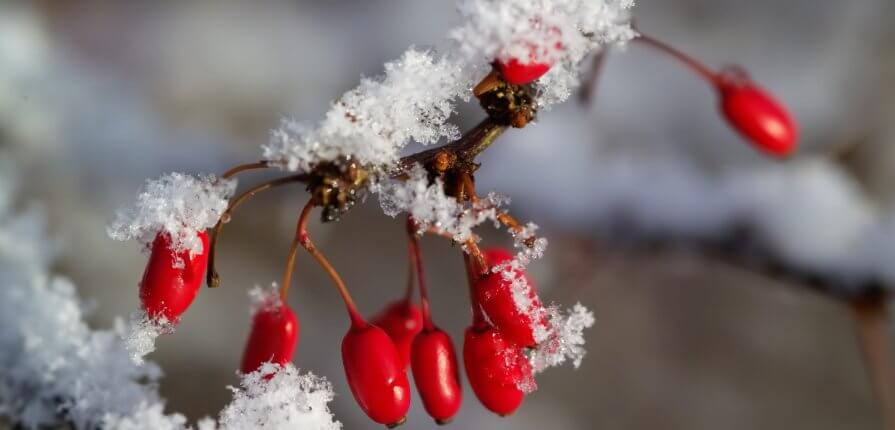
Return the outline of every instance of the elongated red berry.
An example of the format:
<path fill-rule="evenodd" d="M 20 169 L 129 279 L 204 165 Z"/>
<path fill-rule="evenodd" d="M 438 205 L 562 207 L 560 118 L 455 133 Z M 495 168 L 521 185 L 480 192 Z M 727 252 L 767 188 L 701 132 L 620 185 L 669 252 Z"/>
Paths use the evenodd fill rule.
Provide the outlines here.
<path fill-rule="evenodd" d="M 371 324 L 352 324 L 342 343 L 342 357 L 348 383 L 355 398 L 361 408 L 373 421 L 390 426 L 402 424 L 410 405 L 410 387 L 398 352 L 393 342 L 383 330 Z"/>
<path fill-rule="evenodd" d="M 208 237 L 206 231 L 197 233 L 202 243 L 202 251 L 192 256 L 187 250 L 176 253 L 172 250 L 170 236 L 165 233 L 158 233 L 152 245 L 151 253 L 140 284 L 140 298 L 143 309 L 150 317 L 156 319 L 162 317 L 175 324 L 193 301 L 202 284 L 208 258 Z M 177 259 L 182 263 L 182 267 L 175 267 Z"/>
<path fill-rule="evenodd" d="M 462 401 L 462 391 L 459 378 L 457 358 L 449 335 L 436 327 L 418 334 L 413 342 L 411 360 L 412 369 L 415 382 L 427 413 L 440 424 L 449 423 L 459 409 Z"/>
<path fill-rule="evenodd" d="M 507 267 L 496 273 L 491 273 L 476 281 L 473 287 L 476 300 L 491 322 L 501 333 L 505 339 L 517 345 L 527 347 L 535 346 L 539 338 L 545 335 L 548 330 L 547 314 L 532 281 L 523 270 Z M 498 248 L 491 248 L 483 252 L 486 262 L 491 268 L 509 262 L 514 257 L 508 251 Z"/>
<path fill-rule="evenodd" d="M 422 330 L 422 317 L 419 308 L 410 301 L 403 299 L 392 303 L 382 312 L 377 316 L 372 319 L 372 323 L 381 328 L 390 336 L 398 350 L 402 361 L 402 368 L 410 364 L 410 352 L 414 337 Z"/>
<path fill-rule="evenodd" d="M 495 328 L 487 326 L 481 329 L 472 326 L 466 329 L 464 344 L 464 362 L 468 380 L 479 401 L 489 410 L 503 417 L 514 412 L 523 402 L 525 393 L 519 386 L 531 380 L 531 366 L 519 347 L 507 342 Z"/>
<path fill-rule="evenodd" d="M 789 155 L 794 151 L 797 145 L 798 129 L 797 125 L 784 106 L 771 95 L 756 85 L 743 73 L 743 72 L 736 71 L 720 74 L 718 87 L 720 94 L 721 109 L 728 122 L 742 135 L 763 151 L 773 156 L 782 157 Z"/>
<path fill-rule="evenodd" d="M 255 313 L 250 334 L 242 358 L 240 369 L 243 374 L 254 372 L 265 362 L 270 362 L 281 365 L 291 362 L 298 339 L 299 329 L 299 322 L 293 310 L 286 303 L 272 303 L 260 307 Z"/>

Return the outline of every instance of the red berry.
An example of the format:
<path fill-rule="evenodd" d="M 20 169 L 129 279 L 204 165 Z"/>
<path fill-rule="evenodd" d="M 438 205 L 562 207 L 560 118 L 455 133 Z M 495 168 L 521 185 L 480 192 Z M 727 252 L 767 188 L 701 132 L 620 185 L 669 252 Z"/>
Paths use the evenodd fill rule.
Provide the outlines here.
<path fill-rule="evenodd" d="M 182 251 L 176 254 L 171 248 L 171 239 L 167 233 L 159 233 L 153 242 L 151 253 L 140 284 L 140 297 L 143 309 L 152 318 L 163 317 L 175 324 L 193 301 L 202 283 L 208 257 L 208 237 L 206 231 L 198 232 L 202 245 L 202 251 L 192 256 L 188 251 Z M 182 267 L 174 267 L 176 258 L 182 261 Z"/>
<path fill-rule="evenodd" d="M 381 328 L 390 336 L 398 350 L 402 361 L 402 368 L 410 364 L 411 347 L 414 337 L 422 330 L 422 316 L 418 307 L 408 300 L 401 300 L 392 303 L 382 312 L 377 316 L 373 318 L 372 323 Z"/>
<path fill-rule="evenodd" d="M 532 281 L 524 271 L 508 267 L 499 272 L 488 274 L 474 283 L 475 298 L 490 321 L 501 333 L 506 340 L 523 347 L 532 347 L 536 345 L 538 331 L 548 331 L 548 325 L 545 310 Z M 513 255 L 504 249 L 492 248 L 483 252 L 487 264 L 492 268 L 512 260 Z M 506 274 L 512 275 L 512 279 L 507 279 Z"/>
<path fill-rule="evenodd" d="M 721 109 L 728 122 L 741 134 L 767 153 L 779 157 L 784 157 L 792 153 L 796 147 L 798 136 L 798 126 L 784 107 L 769 94 L 749 80 L 743 72 L 735 71 L 720 75 L 719 89 L 721 98 Z"/>
<path fill-rule="evenodd" d="M 464 360 L 467 377 L 474 392 L 482 404 L 491 411 L 502 416 L 510 415 L 522 404 L 525 394 L 520 388 L 520 384 L 531 379 L 531 367 L 520 348 L 506 341 L 494 327 L 487 327 L 481 330 L 473 326 L 466 329 L 464 345 Z"/>
<path fill-rule="evenodd" d="M 536 61 L 532 58 L 525 64 L 514 58 L 512 58 L 505 62 L 499 60 L 497 64 L 505 82 L 516 85 L 524 85 L 536 80 L 548 72 L 551 67 L 551 64 Z"/>
<path fill-rule="evenodd" d="M 374 325 L 367 324 L 363 326 L 353 325 L 344 338 L 342 344 L 342 357 L 348 383 L 355 398 L 363 411 L 375 422 L 391 426 L 397 425 L 403 422 L 410 405 L 410 387 L 398 351 L 386 332 Z"/>
<path fill-rule="evenodd" d="M 459 409 L 462 401 L 462 391 L 459 380 L 457 358 L 450 337 L 440 329 L 436 328 L 418 334 L 413 342 L 412 357 L 412 369 L 415 383 L 426 410 L 439 424 L 444 424 L 450 421 Z"/>
<path fill-rule="evenodd" d="M 529 43 L 525 43 L 528 45 L 528 58 L 524 62 L 517 58 L 513 58 L 501 59 L 497 61 L 497 66 L 506 82 L 516 85 L 525 85 L 538 79 L 549 71 L 554 63 L 548 59 L 549 55 L 548 48 Z M 563 45 L 560 40 L 561 33 L 559 29 L 555 27 L 551 27 L 547 29 L 548 36 L 544 36 L 556 41 L 553 44 L 553 48 L 558 51 L 563 50 Z M 534 19 L 531 23 L 533 30 L 537 31 L 542 28 L 542 23 L 540 19 Z"/>
<path fill-rule="evenodd" d="M 281 365 L 289 363 L 292 359 L 298 339 L 299 323 L 293 310 L 285 303 L 277 303 L 260 307 L 255 313 L 249 338 L 243 355 L 240 369 L 243 374 L 254 372 L 265 362 L 270 362 Z"/>

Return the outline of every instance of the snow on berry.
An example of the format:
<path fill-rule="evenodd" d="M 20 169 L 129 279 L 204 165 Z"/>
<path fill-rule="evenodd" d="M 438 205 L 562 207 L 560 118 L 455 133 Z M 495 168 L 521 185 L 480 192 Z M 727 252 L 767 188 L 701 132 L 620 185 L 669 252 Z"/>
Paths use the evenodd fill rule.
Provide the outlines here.
<path fill-rule="evenodd" d="M 350 157 L 365 165 L 389 166 L 398 160 L 400 150 L 411 141 L 427 144 L 437 142 L 440 138 L 455 139 L 459 136 L 459 128 L 447 122 L 454 110 L 454 100 L 467 97 L 472 81 L 459 64 L 446 57 L 441 57 L 432 52 L 411 48 L 398 60 L 385 64 L 385 74 L 377 79 L 363 78 L 359 86 L 345 94 L 334 103 L 324 119 L 317 126 L 284 119 L 278 128 L 272 131 L 269 141 L 262 146 L 263 158 L 273 162 L 290 171 L 308 171 L 317 163 L 334 160 L 343 157 Z"/>
<path fill-rule="evenodd" d="M 583 334 L 584 329 L 592 327 L 595 321 L 592 313 L 579 303 L 578 303 L 565 314 L 561 313 L 556 306 L 551 306 L 548 311 L 551 330 L 546 339 L 542 340 L 535 349 L 530 351 L 529 358 L 534 374 L 540 373 L 548 368 L 560 365 L 570 359 L 575 368 L 579 367 L 586 353 L 583 346 L 585 342 Z"/>
<path fill-rule="evenodd" d="M 578 84 L 578 64 L 589 53 L 607 44 L 623 43 L 636 36 L 629 23 L 629 10 L 633 5 L 633 0 L 558 0 L 544 1 L 522 0 L 465 0 L 458 5 L 464 24 L 450 31 L 449 36 L 454 42 L 457 55 L 469 64 L 487 63 L 495 59 L 502 63 L 514 60 L 520 64 L 538 63 L 551 65 L 550 71 L 544 76 L 545 82 L 540 84 L 539 105 L 546 106 L 566 100 L 574 86 Z"/>
<path fill-rule="evenodd" d="M 229 198 L 236 189 L 236 180 L 221 180 L 212 175 L 203 175 L 195 177 L 179 173 L 168 173 L 155 180 L 148 180 L 137 198 L 136 204 L 131 208 L 119 211 L 114 222 L 107 229 L 109 236 L 116 240 L 137 240 L 148 249 L 159 232 L 167 233 L 171 239 L 171 249 L 176 254 L 186 251 L 193 255 L 201 253 L 204 249 L 198 233 L 215 225 L 227 207 Z M 174 262 L 176 268 L 184 265 L 181 257 Z"/>

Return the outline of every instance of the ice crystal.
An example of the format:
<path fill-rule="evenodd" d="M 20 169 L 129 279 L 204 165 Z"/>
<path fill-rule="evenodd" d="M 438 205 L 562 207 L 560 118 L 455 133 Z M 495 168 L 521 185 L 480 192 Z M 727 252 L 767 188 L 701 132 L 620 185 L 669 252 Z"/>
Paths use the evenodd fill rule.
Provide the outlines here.
<path fill-rule="evenodd" d="M 540 341 L 537 347 L 530 352 L 529 358 L 534 374 L 542 372 L 548 368 L 560 365 L 570 359 L 575 368 L 579 367 L 586 352 L 583 346 L 585 342 L 583 334 L 584 329 L 592 327 L 595 321 L 592 313 L 578 302 L 565 314 L 561 313 L 554 305 L 549 310 L 550 332 L 546 339 Z"/>

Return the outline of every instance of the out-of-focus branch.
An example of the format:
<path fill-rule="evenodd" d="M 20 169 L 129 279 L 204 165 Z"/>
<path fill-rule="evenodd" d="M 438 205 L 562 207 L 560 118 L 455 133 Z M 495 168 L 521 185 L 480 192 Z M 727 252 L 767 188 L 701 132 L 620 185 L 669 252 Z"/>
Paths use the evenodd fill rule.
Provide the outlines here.
<path fill-rule="evenodd" d="M 893 359 L 891 339 L 890 338 L 886 296 L 878 295 L 878 297 L 852 301 L 851 305 L 856 325 L 856 334 L 858 343 L 861 349 L 866 369 L 880 407 L 885 430 L 895 430 L 895 369 Z"/>

